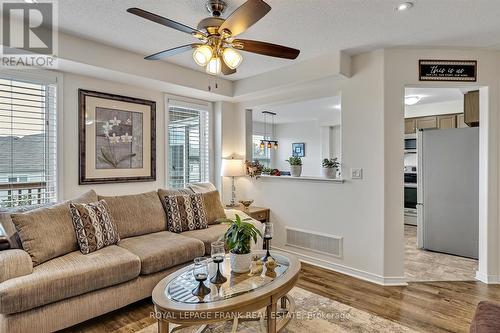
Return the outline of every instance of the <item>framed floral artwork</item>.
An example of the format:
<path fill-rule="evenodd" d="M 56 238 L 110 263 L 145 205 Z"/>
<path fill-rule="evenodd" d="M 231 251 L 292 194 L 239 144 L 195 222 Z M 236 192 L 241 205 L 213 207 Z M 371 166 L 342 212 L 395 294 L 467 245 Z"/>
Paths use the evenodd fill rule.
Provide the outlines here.
<path fill-rule="evenodd" d="M 79 184 L 95 184 L 152 181 L 156 180 L 156 116 L 156 102 L 147 100 L 92 91 L 79 89 Z"/>

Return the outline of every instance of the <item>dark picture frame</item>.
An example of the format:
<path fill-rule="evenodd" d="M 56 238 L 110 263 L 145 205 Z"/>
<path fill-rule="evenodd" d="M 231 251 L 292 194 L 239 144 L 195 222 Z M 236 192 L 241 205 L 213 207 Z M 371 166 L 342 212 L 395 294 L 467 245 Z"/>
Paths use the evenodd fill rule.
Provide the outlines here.
<path fill-rule="evenodd" d="M 459 82 L 477 82 L 477 60 L 443 60 L 421 59 L 419 62 L 419 81 L 436 81 Z"/>
<path fill-rule="evenodd" d="M 292 156 L 301 157 L 305 157 L 305 143 L 292 143 Z"/>
<path fill-rule="evenodd" d="M 79 185 L 156 181 L 156 102 L 148 100 L 82 89 L 78 89 L 79 115 Z M 98 113 L 109 117 L 113 116 L 115 128 L 106 129 L 99 121 Z M 113 131 L 113 143 L 117 144 L 118 149 L 110 146 L 106 151 L 103 142 L 111 137 L 111 131 Z M 89 163 L 90 159 L 95 163 Z M 104 136 L 102 131 L 106 131 Z M 109 125 L 108 121 L 104 124 Z"/>

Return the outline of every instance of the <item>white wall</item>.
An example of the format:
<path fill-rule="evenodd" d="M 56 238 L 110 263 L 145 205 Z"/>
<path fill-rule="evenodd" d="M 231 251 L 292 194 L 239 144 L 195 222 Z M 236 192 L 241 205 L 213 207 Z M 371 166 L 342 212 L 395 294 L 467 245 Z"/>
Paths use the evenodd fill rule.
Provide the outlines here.
<path fill-rule="evenodd" d="M 353 77 L 347 80 L 331 80 L 307 92 L 310 98 L 321 93 L 324 97 L 342 94 L 342 158 L 345 171 L 355 167 L 362 167 L 364 172 L 363 180 L 347 180 L 342 184 L 276 179 L 265 179 L 253 180 L 245 177 L 238 181 L 239 188 L 245 189 L 244 197 L 255 199 L 255 205 L 271 207 L 271 218 L 275 225 L 277 235 L 273 240 L 274 247 L 297 253 L 301 258 L 311 262 L 381 283 L 399 283 L 403 272 L 388 279 L 383 276 L 384 238 L 384 198 L 382 194 L 384 187 L 384 147 L 383 68 L 384 51 L 378 51 L 353 57 Z M 284 232 L 286 227 L 291 227 L 344 237 L 344 257 L 338 258 L 290 248 L 285 246 Z M 237 109 L 241 117 L 246 106 L 243 102 Z M 400 253 L 404 248 L 401 242 Z"/>
<path fill-rule="evenodd" d="M 63 187 L 63 199 L 72 198 L 90 189 L 95 189 L 98 194 L 115 195 L 145 192 L 155 190 L 165 186 L 164 150 L 165 134 L 164 94 L 159 91 L 153 91 L 89 77 L 65 73 L 63 77 L 63 107 L 58 110 L 63 113 L 63 126 L 59 128 L 63 133 L 63 183 L 59 185 Z M 78 185 L 78 116 L 79 112 L 78 105 L 78 92 L 79 88 L 151 100 L 156 102 L 156 157 L 157 161 L 156 166 L 157 180 L 153 182 L 147 182 L 116 184 L 84 185 Z"/>
<path fill-rule="evenodd" d="M 498 135 L 500 131 L 499 104 L 500 53 L 495 51 L 425 48 L 407 49 L 396 48 L 386 50 L 384 78 L 385 94 L 385 117 L 384 122 L 385 143 L 384 147 L 385 155 L 384 192 L 385 201 L 384 260 L 384 275 L 398 274 L 401 270 L 402 262 L 401 248 L 403 211 L 401 178 L 403 178 L 402 162 L 403 154 L 403 126 L 405 86 L 438 88 L 440 87 L 457 88 L 481 86 L 480 117 L 480 183 L 479 270 L 477 275 L 483 282 L 500 282 L 499 219 L 499 168 L 498 159 L 500 147 Z M 473 83 L 451 82 L 418 82 L 418 59 L 473 59 L 478 61 L 478 81 Z"/>
<path fill-rule="evenodd" d="M 308 122 L 280 124 L 276 125 L 276 137 L 279 141 L 279 149 L 271 152 L 272 158 L 272 166 L 280 170 L 289 171 L 291 166 L 286 161 L 292 154 L 292 143 L 305 143 L 305 157 L 302 157 L 302 175 L 307 176 L 319 176 L 321 173 L 321 142 L 320 127 L 317 121 L 308 121 Z"/>
<path fill-rule="evenodd" d="M 275 179 L 254 180 L 246 178 L 239 180 L 240 187 L 244 185 L 245 197 L 255 199 L 255 204 L 271 207 L 271 219 L 276 225 L 276 237 L 273 241 L 274 247 L 297 253 L 302 259 L 377 282 L 389 284 L 404 282 L 403 183 L 404 92 L 406 86 L 419 87 L 463 87 L 482 86 L 481 102 L 480 197 L 480 241 L 482 245 L 478 277 L 483 281 L 500 282 L 500 266 L 498 206 L 499 173 L 498 158 L 500 151 L 498 136 L 500 130 L 499 103 L 500 53 L 492 51 L 436 49 L 404 49 L 397 48 L 376 51 L 352 57 L 353 77 L 347 80 L 323 81 L 318 90 L 301 92 L 301 96 L 312 96 L 333 91 L 342 93 L 342 142 L 344 175 L 349 175 L 350 168 L 363 167 L 363 180 L 348 180 L 343 184 L 337 184 Z M 418 81 L 418 59 L 478 59 L 478 83 L 423 83 Z M 336 258 L 287 247 L 283 235 L 286 227 L 292 227 L 344 237 L 344 257 Z M 251 102 L 239 104 L 239 112 Z M 290 95 L 291 100 L 297 96 Z M 283 93 L 279 98 L 284 99 Z"/>
<path fill-rule="evenodd" d="M 435 103 L 418 104 L 410 106 L 405 106 L 405 118 L 419 117 L 426 116 L 439 115 L 459 113 L 463 113 L 463 100 L 456 100 L 454 101 L 450 101 Z"/>

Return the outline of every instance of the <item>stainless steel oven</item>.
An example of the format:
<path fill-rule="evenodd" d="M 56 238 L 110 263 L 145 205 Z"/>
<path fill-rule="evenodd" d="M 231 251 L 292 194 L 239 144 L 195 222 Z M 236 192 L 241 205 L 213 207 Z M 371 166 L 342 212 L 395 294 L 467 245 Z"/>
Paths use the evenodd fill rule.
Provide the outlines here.
<path fill-rule="evenodd" d="M 409 220 L 405 217 L 411 217 L 415 218 L 417 215 L 417 180 L 418 182 L 417 175 L 417 171 L 416 167 L 406 166 L 404 174 L 404 206 L 405 220 Z"/>
<path fill-rule="evenodd" d="M 417 138 L 416 134 L 407 134 L 405 135 L 404 144 L 404 149 L 405 153 L 416 153 L 417 151 Z"/>

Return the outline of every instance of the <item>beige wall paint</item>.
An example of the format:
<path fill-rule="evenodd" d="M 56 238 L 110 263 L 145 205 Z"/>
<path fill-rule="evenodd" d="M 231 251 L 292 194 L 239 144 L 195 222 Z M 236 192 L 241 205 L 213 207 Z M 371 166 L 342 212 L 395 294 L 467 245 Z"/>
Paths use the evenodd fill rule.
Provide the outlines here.
<path fill-rule="evenodd" d="M 500 225 L 498 208 L 500 181 L 498 159 L 500 155 L 498 137 L 500 130 L 500 119 L 498 112 L 500 89 L 500 53 L 492 51 L 437 49 L 402 49 L 396 48 L 377 51 L 353 57 L 353 77 L 345 80 L 324 80 L 319 88 L 312 91 L 304 90 L 299 93 L 301 97 L 323 94 L 328 95 L 327 91 L 340 92 L 342 96 L 342 131 L 343 171 L 346 182 L 342 185 L 317 182 L 288 181 L 267 179 L 255 180 L 245 178 L 239 180 L 239 188 L 244 187 L 243 197 L 255 199 L 255 204 L 271 207 L 272 219 L 276 226 L 276 236 L 272 243 L 276 247 L 295 252 L 304 259 L 359 277 L 386 284 L 402 283 L 404 274 L 403 200 L 403 146 L 404 86 L 441 87 L 463 87 L 482 86 L 481 135 L 480 161 L 481 171 L 480 257 L 478 277 L 485 282 L 500 282 Z M 478 83 L 422 83 L 418 81 L 418 59 L 478 59 Z M 286 226 L 344 237 L 344 256 L 340 258 L 323 256 L 303 250 L 292 249 L 285 245 L 284 234 Z M 363 167 L 363 180 L 349 180 L 349 170 L 354 167 Z M 238 112 L 255 103 L 250 101 L 239 105 Z M 291 93 L 288 98 L 296 100 L 298 95 Z M 278 98 L 282 101 L 288 97 L 282 94 Z M 269 97 L 265 102 L 273 101 Z"/>
<path fill-rule="evenodd" d="M 164 144 L 165 140 L 164 94 L 159 91 L 153 91 L 119 83 L 83 76 L 65 73 L 63 77 L 63 106 L 59 110 L 63 115 L 63 125 L 58 128 L 63 131 L 63 154 L 62 158 L 63 164 L 63 181 L 61 185 L 63 192 L 63 199 L 72 198 L 90 189 L 95 189 L 98 194 L 115 195 L 137 193 L 152 191 L 164 186 L 165 181 L 164 156 L 165 148 Z M 156 138 L 157 180 L 153 182 L 148 182 L 117 184 L 87 185 L 78 185 L 78 88 L 151 100 L 156 102 Z"/>
<path fill-rule="evenodd" d="M 383 93 L 384 51 L 378 51 L 353 57 L 353 75 L 350 79 L 342 80 L 333 79 L 311 90 L 304 99 L 309 99 L 321 91 L 324 96 L 334 96 L 342 93 L 342 113 L 343 171 L 348 176 L 350 168 L 360 167 L 364 168 L 364 176 L 362 180 L 347 180 L 343 185 L 325 182 L 310 182 L 275 179 L 256 179 L 243 178 L 238 180 L 238 188 L 245 191 L 240 193 L 240 197 L 255 199 L 255 205 L 271 207 L 271 217 L 276 229 L 272 246 L 297 253 L 302 259 L 379 283 L 401 283 L 396 279 L 385 281 L 383 275 L 384 199 L 383 195 L 384 177 Z M 290 227 L 343 237 L 344 241 L 344 253 L 342 258 L 336 258 L 285 246 L 285 227 Z M 238 118 L 243 118 L 243 110 L 249 105 L 241 104 L 237 108 Z M 243 139 L 244 133 L 236 133 Z M 231 148 L 237 150 L 241 148 Z"/>
<path fill-rule="evenodd" d="M 480 193 L 479 240 L 480 244 L 478 277 L 485 282 L 500 282 L 499 215 L 499 175 L 500 171 L 498 159 L 500 146 L 498 134 L 500 130 L 499 103 L 500 93 L 499 78 L 500 52 L 469 49 L 464 50 L 456 49 L 421 48 L 411 49 L 402 49 L 396 48 L 386 50 L 384 80 L 385 92 L 384 96 L 385 112 L 385 175 L 384 180 L 385 212 L 385 226 L 384 275 L 395 274 L 400 271 L 401 254 L 400 249 L 402 209 L 402 191 L 401 180 L 403 176 L 402 162 L 403 158 L 403 144 L 404 86 L 429 87 L 472 87 L 481 86 L 480 137 Z M 417 69 L 419 59 L 455 59 L 460 60 L 469 59 L 478 61 L 478 83 L 436 82 L 419 82 Z"/>

